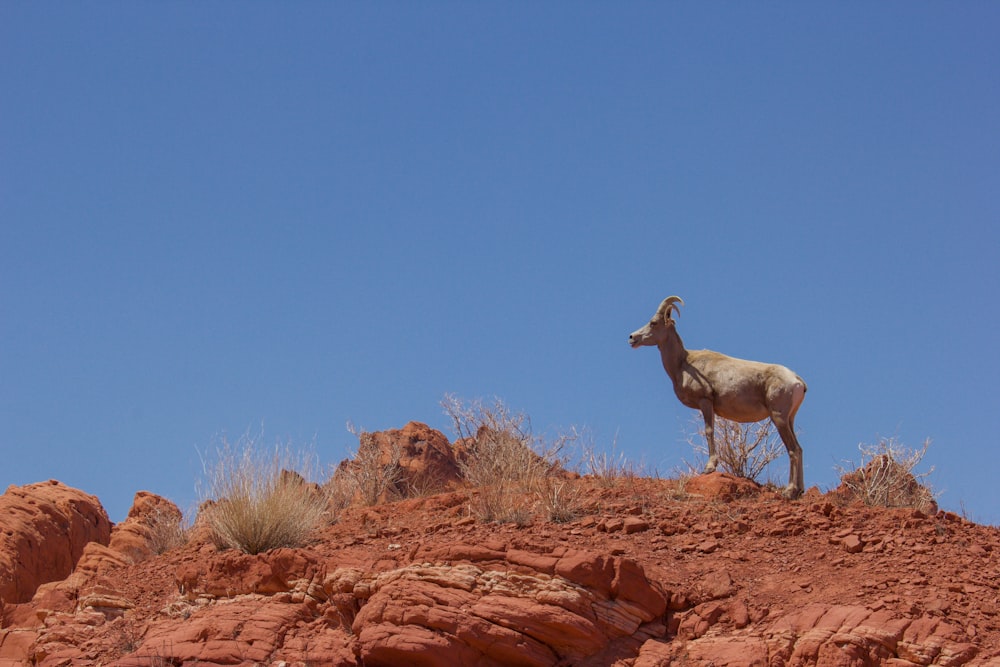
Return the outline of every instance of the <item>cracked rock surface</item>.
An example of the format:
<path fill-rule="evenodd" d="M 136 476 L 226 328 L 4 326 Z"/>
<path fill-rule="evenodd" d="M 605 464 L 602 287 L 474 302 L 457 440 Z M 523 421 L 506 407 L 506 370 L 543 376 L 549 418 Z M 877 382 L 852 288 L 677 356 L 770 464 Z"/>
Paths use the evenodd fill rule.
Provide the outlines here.
<path fill-rule="evenodd" d="M 2 515 L 0 665 L 353 665 L 615 665 L 619 667 L 707 665 L 1000 665 L 1000 529 L 971 523 L 953 514 L 867 508 L 812 489 L 796 502 L 718 473 L 687 481 L 631 479 L 617 483 L 578 479 L 582 507 L 574 520 L 556 524 L 536 516 L 528 525 L 481 524 L 469 518 L 469 491 L 458 490 L 366 508 L 351 507 L 304 548 L 276 550 L 254 556 L 219 549 L 196 530 L 190 542 L 156 556 L 141 521 L 150 512 L 172 511 L 169 501 L 140 491 L 129 519 L 111 528 L 96 499 L 57 483 L 11 488 L 0 505 L 24 507 Z"/>

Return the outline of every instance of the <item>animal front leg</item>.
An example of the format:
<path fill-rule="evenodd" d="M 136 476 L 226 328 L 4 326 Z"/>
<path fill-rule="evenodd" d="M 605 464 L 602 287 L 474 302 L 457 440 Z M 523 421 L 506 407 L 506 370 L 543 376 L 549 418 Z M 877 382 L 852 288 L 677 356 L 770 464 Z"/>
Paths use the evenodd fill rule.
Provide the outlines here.
<path fill-rule="evenodd" d="M 718 466 L 718 457 L 715 445 L 714 436 L 714 407 L 710 401 L 704 400 L 700 402 L 700 406 L 704 419 L 705 427 L 704 432 L 709 454 L 709 458 L 704 470 L 704 474 L 715 472 Z"/>

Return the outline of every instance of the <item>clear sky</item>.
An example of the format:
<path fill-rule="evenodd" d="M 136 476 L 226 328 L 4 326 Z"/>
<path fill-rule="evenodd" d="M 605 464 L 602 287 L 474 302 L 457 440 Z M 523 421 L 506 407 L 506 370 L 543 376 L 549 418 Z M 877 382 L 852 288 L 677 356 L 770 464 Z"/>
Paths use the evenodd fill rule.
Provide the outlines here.
<path fill-rule="evenodd" d="M 529 414 L 539 433 L 579 426 L 664 475 L 687 459 L 691 412 L 676 400 L 654 349 L 630 350 L 627 339 L 671 293 L 686 299 L 677 326 L 687 346 L 788 365 L 806 379 L 810 389 L 798 417 L 807 486 L 834 487 L 839 463 L 858 458 L 857 443 L 894 435 L 911 448 L 933 439 L 925 462 L 943 507 L 1000 524 L 998 431 L 1000 198 L 1000 4 L 986 2 L 686 3 L 504 2 L 1 3 L 0 13 L 0 487 L 54 478 L 99 496 L 114 521 L 124 518 L 136 490 L 153 490 L 191 508 L 202 453 L 263 424 L 264 440 L 314 448 L 324 463 L 335 464 L 356 443 L 345 422 L 375 431 L 417 420 L 447 430 L 439 402 L 446 391 L 468 398 L 497 396 Z"/>

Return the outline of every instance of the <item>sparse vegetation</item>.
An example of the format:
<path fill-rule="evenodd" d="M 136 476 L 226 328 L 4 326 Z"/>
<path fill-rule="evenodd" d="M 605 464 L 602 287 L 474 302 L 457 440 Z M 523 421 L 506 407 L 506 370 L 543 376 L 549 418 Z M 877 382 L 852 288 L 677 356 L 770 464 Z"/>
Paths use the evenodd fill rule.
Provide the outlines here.
<path fill-rule="evenodd" d="M 449 393 L 442 401 L 444 412 L 450 419 L 462 450 L 459 457 L 461 470 L 465 479 L 477 491 L 471 498 L 473 515 L 482 522 L 511 522 L 522 524 L 529 522 L 534 504 L 541 501 L 549 517 L 565 517 L 572 513 L 569 490 L 551 483 L 553 477 L 565 476 L 565 449 L 577 436 L 576 432 L 547 441 L 532 434 L 530 420 L 524 412 L 514 412 L 498 398 L 489 403 L 479 400 L 466 403 Z"/>
<path fill-rule="evenodd" d="M 773 461 L 780 457 L 784 449 L 771 421 L 740 423 L 717 417 L 715 421 L 714 434 L 719 465 L 723 471 L 753 481 L 760 482 L 759 478 Z M 697 474 L 704 468 L 704 462 L 708 454 L 708 449 L 706 444 L 704 421 L 697 415 L 691 419 L 694 433 L 687 440 L 697 455 L 696 464 L 687 463 L 692 473 Z"/>
<path fill-rule="evenodd" d="M 182 513 L 171 508 L 161 508 L 156 509 L 147 517 L 146 522 L 148 530 L 148 543 L 154 554 L 159 555 L 187 543 L 189 527 L 185 521 Z"/>
<path fill-rule="evenodd" d="M 401 452 L 398 446 L 393 447 L 388 451 L 383 451 L 373 434 L 356 428 L 349 424 L 347 429 L 359 438 L 358 448 L 341 470 L 345 480 L 366 506 L 371 506 L 383 501 L 395 492 L 402 479 L 402 469 L 400 465 Z"/>
<path fill-rule="evenodd" d="M 345 471 L 344 466 L 336 469 L 330 477 L 323 485 L 323 491 L 327 499 L 327 505 L 330 521 L 336 521 L 342 512 L 353 503 L 356 495 L 356 487 L 354 482 Z"/>
<path fill-rule="evenodd" d="M 838 467 L 841 477 L 841 487 L 853 497 L 870 506 L 893 507 L 910 507 L 925 511 L 936 511 L 935 495 L 925 481 L 933 471 L 933 467 L 923 473 L 914 473 L 915 468 L 920 464 L 930 445 L 930 439 L 925 440 L 921 448 L 913 449 L 904 446 L 894 437 L 880 439 L 875 445 L 859 444 L 861 455 L 860 464 L 856 466 L 850 461 L 850 467 Z"/>
<path fill-rule="evenodd" d="M 617 450 L 617 438 L 613 439 L 610 451 L 598 451 L 592 439 L 586 438 L 583 445 L 583 464 L 588 474 L 595 479 L 603 486 L 609 488 L 615 486 L 620 482 L 633 480 L 643 475 L 642 466 L 636 464 L 628 459 L 623 452 Z"/>
<path fill-rule="evenodd" d="M 215 460 L 204 464 L 205 475 L 201 516 L 205 520 L 218 547 L 238 549 L 251 555 L 276 548 L 302 546 L 311 532 L 321 524 L 327 514 L 327 497 L 320 487 L 307 481 L 315 466 L 311 457 L 293 454 L 288 447 L 277 446 L 270 450 L 265 449 L 253 438 L 246 434 L 235 446 L 225 442 L 217 450 Z"/>
<path fill-rule="evenodd" d="M 119 655 L 124 655 L 133 653 L 141 646 L 142 640 L 142 632 L 133 619 L 127 619 L 122 616 L 113 620 L 109 625 L 111 629 L 111 641 Z"/>
<path fill-rule="evenodd" d="M 547 476 L 541 479 L 536 493 L 538 497 L 538 504 L 544 516 L 550 521 L 557 523 L 567 523 L 577 518 L 581 505 L 581 490 L 577 480 L 556 478 L 551 476 Z"/>

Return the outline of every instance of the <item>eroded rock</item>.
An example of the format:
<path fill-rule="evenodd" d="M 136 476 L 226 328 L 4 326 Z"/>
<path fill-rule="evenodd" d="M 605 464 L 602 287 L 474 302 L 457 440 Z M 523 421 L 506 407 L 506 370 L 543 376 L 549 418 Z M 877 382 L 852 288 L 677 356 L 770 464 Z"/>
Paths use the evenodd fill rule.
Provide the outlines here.
<path fill-rule="evenodd" d="M 411 664 L 440 665 L 553 665 L 560 661 L 576 664 L 603 651 L 613 640 L 633 635 L 641 626 L 661 618 L 666 608 L 666 596 L 646 579 L 641 568 L 632 561 L 579 550 L 549 560 L 543 560 L 543 570 L 524 571 L 523 564 L 530 561 L 519 553 L 514 556 L 523 569 L 513 572 L 501 553 L 468 549 L 482 558 L 473 563 L 424 563 L 386 572 L 356 588 L 367 599 L 352 625 L 360 646 L 360 656 L 366 665 L 402 664 L 403 656 L 426 656 Z"/>
<path fill-rule="evenodd" d="M 64 579 L 71 573 L 89 543 L 94 542 L 106 545 L 110 540 L 111 524 L 105 511 L 96 497 L 52 480 L 20 487 L 10 486 L 0 499 L 0 599 L 8 604 L 26 602 L 31 599 L 40 584 Z"/>

